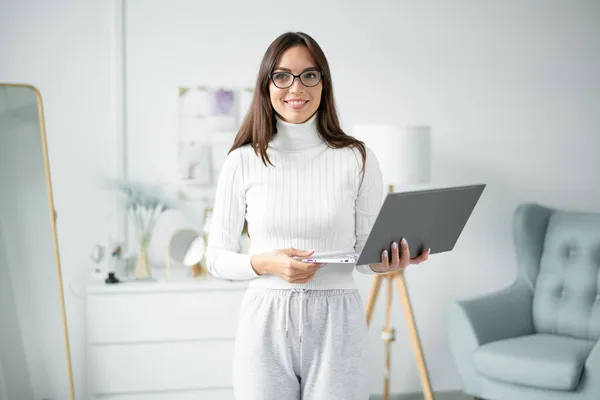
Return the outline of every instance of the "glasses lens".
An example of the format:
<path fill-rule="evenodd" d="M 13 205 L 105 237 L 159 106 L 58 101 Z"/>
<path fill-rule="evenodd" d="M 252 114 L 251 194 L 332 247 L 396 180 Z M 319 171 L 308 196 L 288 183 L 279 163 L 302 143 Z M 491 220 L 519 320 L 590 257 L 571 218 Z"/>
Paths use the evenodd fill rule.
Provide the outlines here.
<path fill-rule="evenodd" d="M 302 73 L 300 78 L 303 84 L 308 87 L 316 86 L 320 81 L 322 76 L 321 75 L 320 71 L 307 71 L 303 73 Z"/>
<path fill-rule="evenodd" d="M 277 72 L 273 74 L 272 78 L 275 85 L 280 88 L 285 88 L 291 86 L 292 82 L 294 78 L 293 77 L 290 73 L 284 72 Z"/>

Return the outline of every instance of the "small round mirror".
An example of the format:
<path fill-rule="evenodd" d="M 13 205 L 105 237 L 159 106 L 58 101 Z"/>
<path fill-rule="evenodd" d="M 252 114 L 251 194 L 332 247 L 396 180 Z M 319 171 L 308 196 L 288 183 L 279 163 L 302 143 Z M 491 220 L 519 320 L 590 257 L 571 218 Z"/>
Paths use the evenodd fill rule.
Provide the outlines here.
<path fill-rule="evenodd" d="M 186 267 L 191 267 L 200 261 L 204 254 L 204 242 L 200 233 L 192 229 L 185 228 L 177 231 L 171 236 L 168 247 L 168 259 L 169 263 L 173 261 Z"/>
<path fill-rule="evenodd" d="M 183 262 L 184 265 L 188 267 L 193 266 L 201 262 L 204 256 L 206 246 L 205 245 L 204 238 L 201 236 L 197 236 L 190 245 L 188 250 L 185 255 Z"/>

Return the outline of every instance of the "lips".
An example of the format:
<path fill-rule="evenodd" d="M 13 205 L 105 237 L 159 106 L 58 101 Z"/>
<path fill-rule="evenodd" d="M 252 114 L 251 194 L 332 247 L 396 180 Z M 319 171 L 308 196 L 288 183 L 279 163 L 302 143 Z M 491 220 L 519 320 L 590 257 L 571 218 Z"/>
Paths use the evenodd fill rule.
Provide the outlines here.
<path fill-rule="evenodd" d="M 305 106 L 308 102 L 308 100 L 289 100 L 284 102 L 293 109 L 300 109 Z"/>

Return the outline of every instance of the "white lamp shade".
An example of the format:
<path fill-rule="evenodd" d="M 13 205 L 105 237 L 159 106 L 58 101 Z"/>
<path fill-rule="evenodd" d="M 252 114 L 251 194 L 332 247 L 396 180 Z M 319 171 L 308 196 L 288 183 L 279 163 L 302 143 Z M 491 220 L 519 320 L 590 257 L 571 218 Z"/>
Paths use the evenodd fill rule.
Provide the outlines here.
<path fill-rule="evenodd" d="M 403 128 L 387 125 L 368 124 L 355 126 L 352 135 L 362 141 L 373 151 L 379 163 L 385 184 L 398 185 L 409 185 L 429 182 L 431 178 L 431 130 L 429 126 L 408 126 Z"/>

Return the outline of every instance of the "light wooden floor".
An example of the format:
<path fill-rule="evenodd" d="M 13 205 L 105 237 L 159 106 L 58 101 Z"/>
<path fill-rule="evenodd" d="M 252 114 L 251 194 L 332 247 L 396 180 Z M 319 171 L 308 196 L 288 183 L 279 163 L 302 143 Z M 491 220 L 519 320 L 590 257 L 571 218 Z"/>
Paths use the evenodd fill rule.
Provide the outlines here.
<path fill-rule="evenodd" d="M 459 392 L 439 392 L 434 394 L 436 400 L 472 400 L 473 398 Z M 412 394 L 393 394 L 390 396 L 390 400 L 423 400 L 423 394 L 419 393 L 414 393 Z M 371 395 L 369 400 L 382 400 L 382 395 Z"/>

